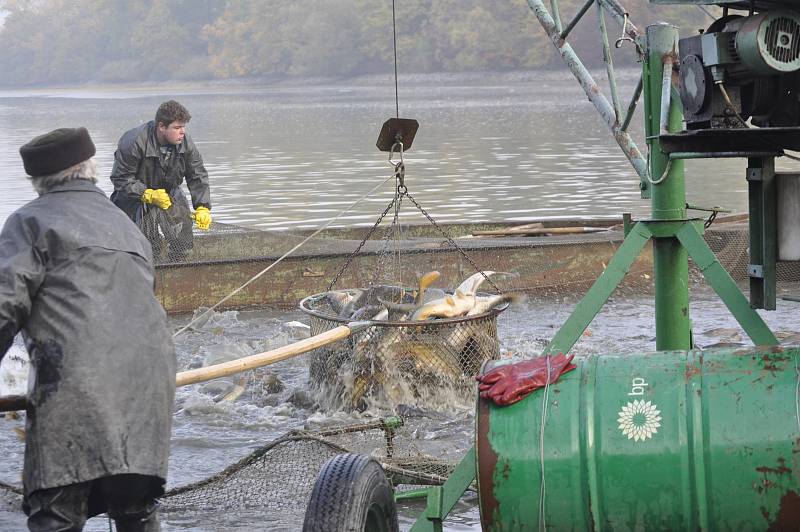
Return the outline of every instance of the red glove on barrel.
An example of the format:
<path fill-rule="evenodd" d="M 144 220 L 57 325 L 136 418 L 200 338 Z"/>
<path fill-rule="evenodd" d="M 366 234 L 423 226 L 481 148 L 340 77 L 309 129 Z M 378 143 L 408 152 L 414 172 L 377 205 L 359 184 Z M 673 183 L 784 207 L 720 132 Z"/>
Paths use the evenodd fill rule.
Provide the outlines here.
<path fill-rule="evenodd" d="M 574 355 L 567 357 L 562 352 L 555 356 L 544 356 L 511 364 L 496 367 L 484 374 L 475 376 L 479 383 L 480 398 L 489 399 L 502 406 L 509 405 L 521 400 L 534 390 L 555 382 L 562 374 L 577 368 L 572 362 Z M 548 376 L 548 358 L 549 362 L 549 379 Z"/>

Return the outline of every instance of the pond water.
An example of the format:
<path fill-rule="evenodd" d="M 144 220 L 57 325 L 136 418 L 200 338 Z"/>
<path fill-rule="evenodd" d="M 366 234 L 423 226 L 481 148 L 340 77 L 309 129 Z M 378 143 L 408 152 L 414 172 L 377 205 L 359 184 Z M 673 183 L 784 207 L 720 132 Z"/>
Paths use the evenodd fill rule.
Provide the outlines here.
<path fill-rule="evenodd" d="M 386 155 L 374 147 L 382 122 L 395 115 L 392 80 L 387 77 L 372 77 L 334 83 L 267 86 L 179 86 L 13 91 L 0 93 L 0 220 L 34 196 L 21 165 L 18 148 L 33 137 L 56 127 L 87 126 L 97 146 L 101 188 L 112 191 L 108 177 L 117 140 L 123 132 L 152 118 L 159 103 L 171 97 L 183 102 L 194 116 L 188 130 L 199 146 L 212 180 L 213 215 L 219 221 L 263 228 L 318 227 L 391 174 Z M 639 199 L 638 178 L 577 84 L 561 74 L 529 73 L 401 77 L 400 115 L 417 119 L 421 126 L 406 159 L 408 191 L 439 221 L 502 221 L 558 216 L 619 216 L 623 211 L 646 216 L 650 202 Z M 717 205 L 736 211 L 746 210 L 746 184 L 742 160 L 688 162 L 688 202 L 703 206 Z M 391 182 L 341 219 L 339 225 L 366 225 L 374 220 L 394 193 Z M 636 79 L 632 72 L 622 78 L 621 93 L 630 94 Z M 632 128 L 642 152 L 641 117 L 637 117 Z M 421 215 L 408 211 L 408 222 L 423 221 Z"/>
<path fill-rule="evenodd" d="M 175 97 L 193 112 L 190 132 L 200 148 L 211 176 L 214 217 L 219 221 L 269 229 L 316 228 L 391 174 L 386 155 L 373 147 L 382 122 L 394 114 L 393 81 L 379 77 L 322 84 L 141 87 L 0 92 L 0 222 L 34 195 L 22 172 L 17 147 L 51 128 L 85 125 L 97 144 L 102 189 L 112 191 L 107 179 L 117 138 L 127 129 L 149 119 L 161 101 Z M 438 221 L 500 221 L 562 216 L 618 216 L 622 211 L 645 217 L 649 211 L 649 201 L 639 199 L 638 178 L 573 80 L 551 74 L 516 74 L 407 77 L 400 80 L 400 114 L 420 120 L 420 130 L 406 159 L 408 189 Z M 277 402 L 259 402 L 246 394 L 233 403 L 214 402 L 220 390 L 195 386 L 179 390 L 176 402 L 169 483 L 172 487 L 208 477 L 289 430 L 307 426 L 311 421 L 356 422 L 389 412 L 350 414 L 316 411 L 313 405 L 289 400 L 290 392 L 307 390 L 308 371 L 302 358 L 280 363 L 272 369 L 288 388 Z M 195 363 L 272 347 L 291 341 L 285 323 L 306 318 L 295 312 L 261 311 L 217 314 L 218 325 L 178 337 L 177 346 L 182 369 Z M 654 349 L 651 298 L 615 299 L 598 317 L 576 347 L 578 353 L 644 351 Z M 524 357 L 536 355 L 567 317 L 574 303 L 528 301 L 505 312 L 498 322 L 502 353 Z M 742 161 L 689 162 L 689 203 L 746 210 L 747 200 Z M 718 331 L 736 327 L 733 319 L 711 293 L 698 289 L 691 306 L 698 345 L 750 343 L 732 330 L 720 339 Z M 267 526 L 253 517 L 221 514 L 199 522 L 190 515 L 165 515 L 164 530 L 208 530 L 299 529 L 296 516 L 270 516 Z M 0 481 L 19 483 L 23 446 L 14 429 L 24 426 L 21 420 L 0 420 Z M 437 418 L 446 429 L 426 431 L 432 446 L 443 437 L 464 450 L 471 442 L 473 416 L 468 408 Z M 340 225 L 370 225 L 391 198 L 393 187 L 389 184 L 340 220 Z M 772 327 L 789 335 L 800 330 L 800 316 L 795 303 L 781 300 L 777 312 L 761 313 Z M 467 498 L 447 526 L 447 530 L 479 530 L 475 498 Z M 0 509 L 0 530 L 23 529 L 24 516 Z M 401 510 L 402 529 L 408 529 L 422 507 L 406 503 Z M 94 518 L 86 530 L 108 530 L 106 521 Z M 630 94 L 636 79 L 623 81 L 622 91 Z M 177 329 L 187 317 L 176 317 L 171 325 Z M 411 211 L 405 221 L 424 221 Z"/>

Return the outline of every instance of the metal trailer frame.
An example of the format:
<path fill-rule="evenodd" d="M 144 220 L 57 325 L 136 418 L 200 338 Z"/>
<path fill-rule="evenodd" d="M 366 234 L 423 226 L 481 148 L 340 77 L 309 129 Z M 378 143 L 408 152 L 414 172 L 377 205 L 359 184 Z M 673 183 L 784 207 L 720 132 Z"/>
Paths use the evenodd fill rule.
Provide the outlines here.
<path fill-rule="evenodd" d="M 682 108 L 677 90 L 678 31 L 676 27 L 665 24 L 651 25 L 644 36 L 629 20 L 629 15 L 616 0 L 588 0 L 569 23 L 562 25 L 557 0 L 550 0 L 550 12 L 542 0 L 527 0 L 530 8 L 607 126 L 639 176 L 642 197 L 651 199 L 652 219 L 640 221 L 627 231 L 625 240 L 603 273 L 592 286 L 542 354 L 568 352 L 617 287 L 648 240 L 653 239 L 657 349 L 686 351 L 693 347 L 688 301 L 688 256 L 692 257 L 709 283 L 756 345 L 778 345 L 778 340 L 719 262 L 702 237 L 704 224 L 699 220 L 687 218 L 683 159 L 710 157 L 751 157 L 748 172 L 751 191 L 751 210 L 768 208 L 774 174 L 774 154 L 720 153 L 663 153 L 658 136 L 679 131 L 682 126 Z M 415 532 L 443 530 L 443 522 L 461 496 L 476 479 L 476 454 L 473 446 L 444 484 L 427 489 L 427 508 L 411 529 Z M 603 50 L 609 81 L 610 103 L 567 41 L 568 36 L 592 5 L 596 5 Z M 643 74 L 624 115 L 620 102 L 605 18 L 608 14 L 623 30 L 615 46 L 629 41 L 636 47 L 643 63 Z M 650 157 L 644 158 L 627 131 L 638 101 L 644 93 L 645 131 Z M 774 292 L 774 258 L 772 254 L 772 275 L 761 278 L 754 288 Z M 765 232 L 763 227 L 757 227 L 759 235 Z M 762 253 L 763 260 L 771 259 Z"/>

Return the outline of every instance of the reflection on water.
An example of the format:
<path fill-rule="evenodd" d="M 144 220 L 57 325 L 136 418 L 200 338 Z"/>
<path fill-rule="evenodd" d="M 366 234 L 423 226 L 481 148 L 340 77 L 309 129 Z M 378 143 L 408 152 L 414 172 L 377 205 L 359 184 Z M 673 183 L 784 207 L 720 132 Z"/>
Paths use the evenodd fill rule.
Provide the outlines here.
<path fill-rule="evenodd" d="M 316 227 L 338 213 L 391 173 L 387 157 L 373 146 L 382 121 L 394 115 L 393 85 L 389 77 L 346 81 L 335 85 L 262 87 L 253 86 L 56 90 L 0 93 L 0 222 L 34 195 L 23 174 L 17 148 L 35 135 L 56 127 L 86 125 L 97 143 L 102 188 L 110 193 L 109 174 L 116 142 L 124 131 L 151 118 L 160 102 L 168 98 L 179 98 L 193 113 L 190 131 L 199 146 L 211 175 L 215 218 L 220 221 L 264 228 Z M 639 199 L 637 176 L 574 81 L 533 74 L 488 74 L 484 77 L 468 76 L 414 77 L 400 82 L 400 114 L 418 119 L 421 127 L 406 159 L 408 191 L 437 219 L 445 221 L 521 220 L 549 216 L 608 216 L 628 212 L 641 216 L 649 213 L 649 202 Z M 743 210 L 747 203 L 742 161 L 689 162 L 689 203 Z M 393 195 L 392 183 L 340 219 L 340 225 L 367 225 L 374 221 Z M 423 222 L 422 214 L 407 209 L 408 221 Z M 633 81 L 621 84 L 623 93 L 631 93 Z"/>

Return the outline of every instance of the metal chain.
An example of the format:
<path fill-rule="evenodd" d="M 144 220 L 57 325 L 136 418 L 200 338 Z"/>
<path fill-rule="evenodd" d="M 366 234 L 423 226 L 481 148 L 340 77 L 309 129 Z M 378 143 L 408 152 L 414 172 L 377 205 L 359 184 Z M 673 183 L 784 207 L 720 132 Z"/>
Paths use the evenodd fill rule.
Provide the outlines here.
<path fill-rule="evenodd" d="M 408 191 L 404 184 L 405 168 L 403 158 L 403 146 L 402 142 L 396 142 L 392 147 L 389 154 L 389 160 L 390 164 L 394 169 L 393 174 L 396 184 L 395 195 L 354 251 L 348 257 L 344 265 L 334 277 L 328 286 L 327 290 L 330 291 L 341 276 L 347 269 L 366 243 L 376 230 L 390 210 L 395 209 L 393 221 L 387 233 L 386 244 L 387 244 L 392 231 L 392 226 L 396 225 L 399 215 L 399 210 L 402 197 Z M 393 162 L 393 157 L 395 153 L 399 154 L 400 158 L 398 162 Z M 379 253 L 383 253 L 387 246 L 385 245 Z"/>
<path fill-rule="evenodd" d="M 708 229 L 714 222 L 719 212 L 718 210 L 713 210 L 709 217 L 704 223 L 704 229 Z"/>
<path fill-rule="evenodd" d="M 445 237 L 449 244 L 455 248 L 460 253 L 462 257 L 468 261 L 470 265 L 474 268 L 476 272 L 480 273 L 495 291 L 500 292 L 500 290 L 483 271 L 473 261 L 457 243 L 453 239 L 425 210 L 407 191 L 401 195 L 406 196 L 439 232 Z"/>
<path fill-rule="evenodd" d="M 400 268 L 399 263 L 399 249 L 391 250 L 391 245 L 393 241 L 396 243 L 398 239 L 396 227 L 398 226 L 399 212 L 402 202 L 402 197 L 395 195 L 396 201 L 394 208 L 394 215 L 392 221 L 381 239 L 382 243 L 378 253 L 379 257 L 373 276 L 374 279 L 391 278 L 392 281 L 399 281 L 402 286 L 402 281 L 398 279 L 397 272 Z M 392 254 L 397 253 L 397 265 L 394 272 L 386 273 L 385 263 L 389 263 L 389 269 L 392 270 Z"/>
<path fill-rule="evenodd" d="M 398 198 L 397 193 L 378 218 L 365 237 L 361 241 L 355 250 L 350 254 L 342 268 L 339 271 L 334 277 L 328 286 L 327 290 L 330 291 L 343 273 L 349 266 L 355 257 L 370 238 L 385 217 L 395 204 Z"/>
<path fill-rule="evenodd" d="M 389 212 L 394 206 L 394 214 L 391 226 L 387 232 L 386 241 L 379 254 L 383 254 L 388 246 L 388 242 L 394 228 L 398 225 L 400 209 L 403 197 L 407 197 L 414 205 L 439 232 L 456 251 L 471 265 L 476 272 L 481 274 L 484 278 L 495 291 L 500 292 L 499 287 L 485 274 L 456 242 L 408 192 L 404 182 L 405 168 L 403 157 L 403 145 L 400 141 L 393 145 L 389 155 L 390 164 L 394 167 L 394 175 L 396 182 L 396 190 L 395 195 L 354 251 L 348 257 L 345 263 L 329 284 L 327 290 L 330 291 L 358 254 Z M 392 160 L 396 149 L 400 157 L 399 161 Z M 400 270 L 399 259 L 399 242 L 397 250 L 398 270 Z"/>

